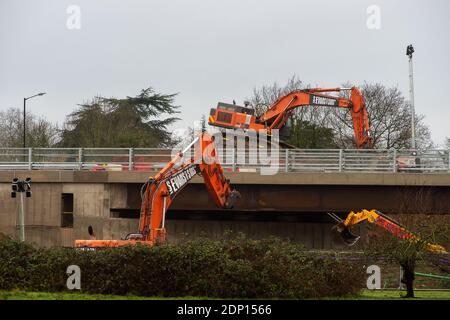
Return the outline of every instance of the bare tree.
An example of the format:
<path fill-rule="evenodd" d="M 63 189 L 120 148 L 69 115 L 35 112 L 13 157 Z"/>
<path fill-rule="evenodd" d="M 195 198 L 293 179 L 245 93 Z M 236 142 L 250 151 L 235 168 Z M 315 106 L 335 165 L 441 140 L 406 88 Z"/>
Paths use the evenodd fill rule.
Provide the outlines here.
<path fill-rule="evenodd" d="M 445 145 L 444 145 L 447 150 L 450 150 L 450 138 L 447 137 L 446 140 Z"/>
<path fill-rule="evenodd" d="M 292 129 L 290 137 L 287 142 L 302 148 L 325 148 L 334 147 L 331 130 L 327 128 L 328 119 L 332 111 L 331 109 L 319 107 L 304 107 L 295 109 L 290 121 Z M 304 85 L 302 81 L 294 74 L 284 85 L 280 85 L 276 82 L 271 85 L 262 86 L 261 88 L 254 88 L 252 96 L 248 99 L 251 105 L 255 110 L 256 115 L 261 116 L 277 99 L 294 91 L 305 89 L 310 85 Z"/>
<path fill-rule="evenodd" d="M 253 106 L 257 115 L 261 116 L 277 99 L 294 91 L 309 88 L 311 85 L 306 85 L 294 74 L 287 81 L 284 85 L 280 85 L 276 82 L 271 85 L 262 86 L 261 88 L 254 88 L 253 93 L 249 101 L 251 106 Z M 294 113 L 293 118 L 294 120 L 305 121 L 321 126 L 325 125 L 331 110 L 326 108 L 316 107 L 306 107 L 304 108 L 297 108 Z"/>
<path fill-rule="evenodd" d="M 379 83 L 371 84 L 365 83 L 360 87 L 365 100 L 371 127 L 371 132 L 375 148 L 385 149 L 396 148 L 398 149 L 411 147 L 411 117 L 410 106 L 398 88 L 394 87 L 389 88 Z M 328 123 L 334 130 L 337 145 L 342 148 L 355 148 L 350 110 L 344 109 L 335 109 Z M 416 128 L 416 142 L 417 148 L 422 149 L 431 148 L 433 145 L 429 128 L 424 122 L 424 115 L 415 114 Z"/>
<path fill-rule="evenodd" d="M 364 250 L 368 257 L 384 257 L 396 261 L 401 267 L 403 271 L 402 283 L 405 284 L 407 292 L 405 297 L 410 298 L 414 298 L 414 291 L 415 269 L 418 262 L 421 261 L 438 264 L 443 255 L 439 253 L 430 253 L 428 249 L 428 244 L 438 244 L 448 249 L 450 226 L 448 216 L 436 215 L 409 214 L 407 215 L 399 215 L 397 218 L 407 229 L 413 232 L 418 238 L 409 240 L 396 237 L 382 230 L 378 230 L 372 232 L 368 243 Z"/>
<path fill-rule="evenodd" d="M 371 125 L 375 148 L 385 149 L 396 148 L 411 148 L 411 116 L 409 103 L 397 87 L 387 87 L 378 83 L 373 84 L 365 83 L 360 87 L 365 99 Z M 335 147 L 344 148 L 356 148 L 350 110 L 346 109 L 319 107 L 305 107 L 296 109 L 292 119 L 294 125 L 306 123 L 321 128 L 331 128 Z M 252 96 L 249 100 L 259 116 L 263 114 L 278 98 L 293 91 L 310 87 L 302 82 L 297 76 L 293 75 L 284 85 L 274 84 L 254 89 Z M 415 114 L 416 126 L 416 144 L 419 149 L 433 148 L 429 126 L 424 123 L 424 115 Z M 348 98 L 348 93 L 344 92 L 340 96 Z M 322 134 L 328 134 L 327 130 L 322 130 Z M 352 84 L 345 84 L 344 87 L 350 87 Z"/>
<path fill-rule="evenodd" d="M 52 123 L 41 117 L 38 117 L 27 111 L 26 141 L 28 147 L 53 147 L 59 140 L 59 130 L 57 125 Z M 19 109 L 11 108 L 4 111 L 0 111 L 0 146 L 5 147 L 23 147 L 23 112 Z"/>
<path fill-rule="evenodd" d="M 250 105 L 254 108 L 257 115 L 261 116 L 278 98 L 296 90 L 300 90 L 304 88 L 303 82 L 294 74 L 286 83 L 286 84 L 281 86 L 276 82 L 271 85 L 265 85 L 259 88 L 254 88 L 252 96 L 248 99 L 250 103 Z"/>

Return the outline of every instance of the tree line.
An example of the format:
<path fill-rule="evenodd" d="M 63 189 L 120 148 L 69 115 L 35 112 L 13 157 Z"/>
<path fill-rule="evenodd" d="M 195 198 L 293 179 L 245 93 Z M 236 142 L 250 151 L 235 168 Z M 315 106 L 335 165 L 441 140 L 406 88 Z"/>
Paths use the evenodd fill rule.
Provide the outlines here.
<path fill-rule="evenodd" d="M 394 148 L 399 149 L 411 147 L 411 115 L 409 103 L 397 87 L 389 87 L 378 83 L 355 85 L 360 88 L 365 100 L 371 127 L 371 132 L 375 148 L 382 149 Z M 291 119 L 291 132 L 290 143 L 300 148 L 348 148 L 356 148 L 350 110 L 339 108 L 313 107 L 301 107 L 296 109 Z M 295 74 L 282 87 L 276 83 L 254 89 L 249 101 L 259 115 L 265 112 L 277 98 L 293 91 L 312 87 L 303 83 Z M 430 148 L 434 146 L 429 126 L 425 123 L 423 115 L 415 114 L 416 128 L 416 144 L 418 148 Z M 341 87 L 350 87 L 356 84 L 346 83 Z M 341 97 L 346 97 L 344 92 Z"/>
<path fill-rule="evenodd" d="M 167 94 L 157 93 L 151 88 L 145 88 L 137 95 L 132 97 L 116 98 L 95 97 L 91 100 L 80 105 L 71 113 L 67 117 L 62 127 L 52 123 L 44 118 L 36 116 L 28 112 L 26 116 L 27 121 L 26 132 L 27 147 L 66 147 L 70 148 L 81 147 L 168 147 L 173 143 L 169 126 L 179 119 L 175 116 L 178 112 L 179 107 L 174 102 L 176 94 Z M 11 108 L 5 111 L 0 112 L 0 146 L 7 147 L 22 147 L 23 135 L 23 112 L 19 109 Z"/>
<path fill-rule="evenodd" d="M 176 94 L 165 94 L 156 92 L 150 87 L 142 90 L 138 95 L 121 98 L 107 98 L 99 96 L 77 106 L 75 110 L 67 116 L 62 126 L 53 123 L 42 117 L 38 117 L 27 111 L 27 123 L 26 138 L 28 147 L 168 147 L 177 142 L 172 135 L 172 126 L 178 120 L 179 106 L 175 104 Z M 411 116 L 409 103 L 397 87 L 390 87 L 377 83 L 365 83 L 358 86 L 365 98 L 372 130 L 375 148 L 385 149 L 394 148 L 411 148 Z M 287 142 L 299 148 L 355 148 L 350 111 L 346 109 L 318 107 L 302 107 L 295 110 L 290 120 L 291 132 Z M 299 90 L 310 87 L 294 75 L 283 85 L 273 84 L 254 89 L 248 101 L 258 114 L 262 114 L 276 99 L 294 90 Z M 0 147 L 21 147 L 23 139 L 23 112 L 18 108 L 11 108 L 0 112 Z M 423 115 L 415 114 L 418 149 L 434 147 L 429 126 L 425 123 Z M 450 138 L 447 138 L 445 147 L 450 148 Z M 202 115 L 202 126 L 205 126 L 205 119 Z"/>

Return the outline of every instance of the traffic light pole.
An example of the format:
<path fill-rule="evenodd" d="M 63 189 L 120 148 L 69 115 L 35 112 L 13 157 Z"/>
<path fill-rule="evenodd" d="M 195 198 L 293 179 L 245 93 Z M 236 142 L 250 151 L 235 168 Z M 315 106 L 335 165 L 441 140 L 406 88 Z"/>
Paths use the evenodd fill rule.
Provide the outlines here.
<path fill-rule="evenodd" d="M 25 240 L 25 230 L 24 211 L 24 201 L 23 192 L 20 192 L 20 208 L 19 212 L 20 234 L 20 241 L 24 242 Z"/>
<path fill-rule="evenodd" d="M 21 242 L 25 242 L 25 211 L 24 192 L 27 198 L 31 197 L 32 192 L 31 191 L 31 178 L 26 178 L 25 180 L 21 180 L 17 178 L 13 178 L 11 185 L 11 197 L 16 198 L 17 193 L 20 193 L 19 224 L 19 237 Z"/>

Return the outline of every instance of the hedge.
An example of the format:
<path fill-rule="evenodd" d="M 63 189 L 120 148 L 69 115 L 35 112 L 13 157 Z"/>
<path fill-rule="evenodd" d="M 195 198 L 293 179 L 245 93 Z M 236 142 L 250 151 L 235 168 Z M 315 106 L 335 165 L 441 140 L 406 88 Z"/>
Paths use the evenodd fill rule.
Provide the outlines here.
<path fill-rule="evenodd" d="M 300 245 L 273 238 L 262 240 L 251 240 L 241 236 L 220 240 L 197 239 L 175 244 L 168 244 L 152 247 L 138 246 L 90 251 L 85 251 L 66 248 L 37 248 L 30 245 L 6 239 L 0 241 L 0 290 L 18 290 L 56 292 L 68 290 L 66 286 L 67 277 L 66 270 L 69 265 L 78 265 L 81 270 L 81 290 L 87 293 L 173 297 L 192 296 L 202 296 L 224 298 L 313 298 L 357 294 L 364 285 L 364 271 L 360 264 L 346 260 L 337 260 L 327 256 L 321 256 L 308 252 Z"/>

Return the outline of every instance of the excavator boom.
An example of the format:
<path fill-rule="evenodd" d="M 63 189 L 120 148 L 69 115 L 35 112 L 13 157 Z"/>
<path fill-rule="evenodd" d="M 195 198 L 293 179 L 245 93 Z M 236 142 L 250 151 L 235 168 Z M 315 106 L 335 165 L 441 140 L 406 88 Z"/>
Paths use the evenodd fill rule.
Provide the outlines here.
<path fill-rule="evenodd" d="M 213 126 L 234 129 L 266 130 L 269 132 L 274 129 L 281 129 L 292 115 L 296 108 L 307 106 L 318 106 L 350 109 L 353 125 L 356 144 L 358 148 L 370 148 L 372 145 L 372 139 L 370 135 L 370 130 L 369 121 L 364 99 L 358 88 L 353 87 L 351 88 L 317 88 L 300 90 L 294 91 L 277 99 L 268 109 L 264 114 L 259 117 L 256 116 L 253 109 L 224 103 L 219 103 L 216 109 L 211 109 L 208 123 Z M 332 92 L 340 92 L 343 91 L 351 91 L 350 99 L 343 98 L 325 94 Z"/>

